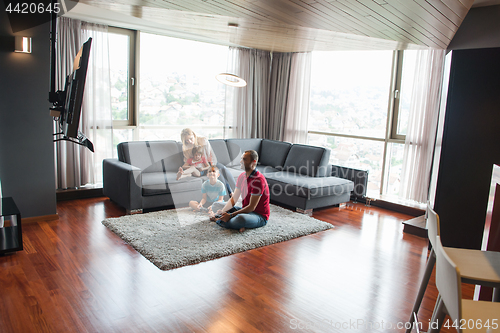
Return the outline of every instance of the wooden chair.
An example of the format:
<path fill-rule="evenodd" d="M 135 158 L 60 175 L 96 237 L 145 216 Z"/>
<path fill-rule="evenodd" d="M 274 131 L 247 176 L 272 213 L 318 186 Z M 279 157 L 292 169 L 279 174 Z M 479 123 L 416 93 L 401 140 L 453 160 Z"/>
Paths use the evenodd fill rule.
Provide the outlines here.
<path fill-rule="evenodd" d="M 500 301 L 500 252 L 475 250 L 446 247 L 445 251 L 461 271 L 462 282 L 492 287 L 494 288 L 493 296 L 493 300 L 497 302 Z M 432 247 L 426 266 L 426 268 L 410 317 L 409 322 L 413 325 L 415 316 L 418 312 L 429 280 L 436 262 L 435 247 L 436 239 L 440 234 L 439 215 L 427 204 L 427 223 L 428 237 Z M 405 333 L 410 333 L 412 328 L 408 328 Z"/>
<path fill-rule="evenodd" d="M 440 295 L 433 314 L 431 322 L 434 326 L 427 332 L 439 332 L 442 326 L 448 327 L 455 327 L 458 333 L 463 331 L 470 332 L 500 332 L 500 303 L 494 302 L 477 301 L 462 299 L 461 288 L 461 283 L 464 281 L 459 268 L 448 254 L 448 250 L 444 248 L 441 243 L 440 237 L 437 237 L 435 244 L 435 251 L 437 259 L 436 266 L 436 284 Z M 452 319 L 443 324 L 443 322 L 447 313 Z"/>

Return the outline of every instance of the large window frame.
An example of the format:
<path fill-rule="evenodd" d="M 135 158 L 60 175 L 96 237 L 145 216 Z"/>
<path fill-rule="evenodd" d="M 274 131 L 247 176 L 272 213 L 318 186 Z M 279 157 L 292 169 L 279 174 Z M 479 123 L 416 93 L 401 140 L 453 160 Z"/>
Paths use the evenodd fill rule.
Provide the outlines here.
<path fill-rule="evenodd" d="M 398 124 L 401 116 L 400 107 L 400 95 L 403 70 L 404 51 L 400 50 L 395 50 L 393 54 L 391 77 L 389 92 L 386 131 L 384 138 L 346 134 L 340 133 L 308 130 L 308 134 L 325 135 L 323 136 L 338 137 L 383 142 L 383 156 L 380 189 L 380 194 L 383 194 L 387 186 L 387 181 L 389 174 L 388 160 L 389 158 L 389 144 L 395 143 L 398 144 L 405 144 L 406 135 L 398 133 Z"/>
<path fill-rule="evenodd" d="M 139 72 L 139 57 L 138 53 L 139 47 L 139 35 L 138 31 L 114 27 L 109 27 L 107 33 L 127 36 L 129 39 L 128 62 L 128 75 L 127 79 L 128 85 L 128 120 L 117 120 L 113 119 L 113 128 L 120 129 L 125 129 L 136 128 L 138 121 L 138 100 L 137 96 L 139 89 L 137 75 Z"/>
<path fill-rule="evenodd" d="M 393 79 L 392 96 L 391 96 L 388 115 L 391 122 L 389 127 L 390 131 L 389 139 L 404 142 L 406 135 L 398 133 L 398 126 L 400 115 L 400 103 L 399 103 L 401 88 L 403 69 L 403 65 L 404 51 L 394 51 L 393 70 L 392 77 Z"/>
<path fill-rule="evenodd" d="M 140 122 L 140 111 L 141 107 L 140 102 L 140 90 L 141 56 L 141 33 L 151 33 L 138 30 L 131 30 L 123 28 L 113 27 L 109 27 L 107 32 L 114 34 L 124 35 L 128 36 L 130 41 L 128 54 L 129 60 L 128 78 L 129 86 L 128 94 L 129 98 L 128 112 L 128 120 L 117 120 L 113 119 L 113 128 L 117 130 L 129 130 L 129 140 L 141 140 L 141 133 L 144 130 L 176 130 L 179 134 L 186 125 L 145 125 Z M 195 131 L 199 131 L 213 129 L 219 129 L 219 126 L 203 124 L 194 124 L 189 126 Z M 228 128 L 225 125 L 222 132 L 226 135 Z"/>

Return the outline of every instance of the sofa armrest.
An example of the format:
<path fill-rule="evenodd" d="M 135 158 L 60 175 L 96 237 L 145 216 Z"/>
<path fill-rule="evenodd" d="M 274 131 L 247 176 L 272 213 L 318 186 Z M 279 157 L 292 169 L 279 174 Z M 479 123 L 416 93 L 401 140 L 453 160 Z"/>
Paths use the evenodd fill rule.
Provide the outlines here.
<path fill-rule="evenodd" d="M 360 198 L 365 197 L 367 192 L 368 176 L 368 170 L 362 170 L 345 167 L 338 166 L 336 165 L 332 165 L 331 177 L 332 176 L 350 180 L 354 182 L 354 188 L 351 197 Z"/>
<path fill-rule="evenodd" d="M 129 164 L 120 161 L 116 159 L 103 159 L 103 193 L 113 201 L 124 207 L 125 209 L 129 210 L 142 209 L 142 178 L 141 174 L 142 170 Z"/>

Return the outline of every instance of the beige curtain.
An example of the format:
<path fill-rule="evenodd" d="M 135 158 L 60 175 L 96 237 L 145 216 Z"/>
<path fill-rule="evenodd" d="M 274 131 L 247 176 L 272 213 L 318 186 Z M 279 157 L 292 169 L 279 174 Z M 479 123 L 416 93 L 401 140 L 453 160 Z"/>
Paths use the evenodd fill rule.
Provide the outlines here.
<path fill-rule="evenodd" d="M 290 80 L 290 75 L 293 53 L 272 53 L 272 61 L 270 85 L 269 116 L 266 131 L 266 138 L 273 140 L 282 140 L 285 126 L 285 116 L 287 113 L 287 106 L 289 94 Z"/>
<path fill-rule="evenodd" d="M 413 88 L 410 105 L 408 128 L 406 136 L 401 176 L 402 182 L 399 194 L 401 198 L 424 202 L 428 201 L 428 195 L 433 155 L 439 112 L 445 57 L 445 50 L 430 49 L 418 51 Z"/>
<path fill-rule="evenodd" d="M 57 23 L 56 64 L 56 90 L 64 90 L 66 77 L 73 71 L 73 64 L 74 58 L 82 44 L 81 27 L 81 21 L 62 17 L 59 17 Z M 56 188 L 60 189 L 75 188 L 79 187 L 82 183 L 81 175 L 82 171 L 81 169 L 82 163 L 81 158 L 85 148 L 83 148 L 73 143 L 64 141 L 59 141 L 55 143 Z M 54 122 L 54 133 L 59 133 L 60 130 L 58 122 Z"/>
<path fill-rule="evenodd" d="M 107 26 L 84 22 L 82 22 L 82 33 L 85 39 L 92 38 L 92 45 L 85 89 L 84 101 L 82 107 L 82 121 L 80 125 L 81 129 L 94 144 L 94 154 L 88 150 L 84 150 L 84 157 L 83 161 L 85 178 L 86 182 L 100 187 L 102 183 L 102 160 L 105 158 L 111 158 L 113 154 L 113 137 L 112 120 L 111 93 L 109 57 L 108 32 Z"/>
<path fill-rule="evenodd" d="M 272 53 L 264 51 L 236 48 L 230 48 L 228 72 L 239 75 L 247 81 L 247 87 L 243 88 L 226 87 L 226 127 L 232 126 L 232 131 L 225 137 L 250 138 L 255 137 L 286 141 L 294 143 L 307 143 L 307 123 L 309 104 L 311 65 L 311 53 Z"/>
<path fill-rule="evenodd" d="M 109 72 L 109 57 L 106 26 L 87 23 L 59 16 L 57 24 L 56 63 L 56 90 L 64 90 L 66 76 L 72 72 L 74 58 L 85 41 L 92 37 L 91 51 L 85 87 L 79 130 L 88 137 L 94 146 L 94 154 L 86 148 L 71 142 L 59 141 L 55 143 L 56 186 L 58 189 L 77 188 L 87 184 L 98 184 L 102 182 L 101 167 L 103 158 L 111 157 L 112 147 L 112 127 Z M 54 121 L 54 133 L 60 133 L 58 123 Z"/>
<path fill-rule="evenodd" d="M 228 125 L 232 127 L 232 131 L 226 135 L 226 137 L 247 138 L 261 138 L 265 137 L 265 128 L 267 128 L 269 99 L 270 57 L 270 52 L 252 49 L 248 49 L 231 47 L 229 51 L 228 72 L 235 74 L 246 80 L 247 86 L 242 88 L 238 88 L 227 86 L 226 91 L 226 115 Z"/>
<path fill-rule="evenodd" d="M 286 110 L 284 117 L 284 127 L 281 135 L 280 140 L 295 143 L 307 144 L 308 115 L 309 109 L 311 66 L 312 52 L 306 53 L 293 53 L 291 61 L 290 72 L 289 87 L 287 99 Z"/>

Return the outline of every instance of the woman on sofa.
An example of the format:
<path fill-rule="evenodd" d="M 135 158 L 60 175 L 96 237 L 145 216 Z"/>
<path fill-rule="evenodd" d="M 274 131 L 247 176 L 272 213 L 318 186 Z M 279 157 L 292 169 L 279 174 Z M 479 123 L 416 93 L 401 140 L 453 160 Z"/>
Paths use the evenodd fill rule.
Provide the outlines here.
<path fill-rule="evenodd" d="M 217 159 L 209 142 L 209 140 L 204 137 L 198 137 L 191 128 L 186 128 L 181 131 L 181 139 L 184 158 L 184 162 L 193 157 L 192 151 L 195 146 L 199 146 L 203 147 L 203 156 L 207 162 L 218 167 L 220 172 L 220 179 L 226 186 L 229 195 L 231 194 L 236 185 L 235 181 L 230 172 L 226 168 L 223 164 L 217 163 Z"/>

